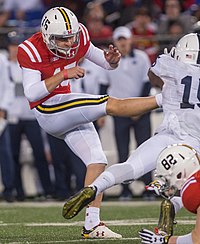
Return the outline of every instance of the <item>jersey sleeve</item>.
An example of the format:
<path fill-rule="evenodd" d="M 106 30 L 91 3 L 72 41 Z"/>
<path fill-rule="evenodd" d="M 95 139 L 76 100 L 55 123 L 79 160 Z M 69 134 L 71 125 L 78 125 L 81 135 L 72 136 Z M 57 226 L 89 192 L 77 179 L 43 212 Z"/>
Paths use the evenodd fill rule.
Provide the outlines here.
<path fill-rule="evenodd" d="M 38 52 L 34 49 L 29 48 L 24 44 L 23 43 L 19 45 L 18 50 L 18 54 L 17 56 L 20 67 L 21 66 L 23 74 L 23 82 L 24 92 L 26 97 L 30 102 L 34 102 L 39 100 L 50 94 L 49 93 L 45 84 L 45 80 L 41 80 L 41 73 L 39 69 L 39 65 L 41 64 L 41 57 L 40 57 Z"/>
<path fill-rule="evenodd" d="M 94 46 L 91 42 L 88 50 L 85 56 L 85 58 L 86 58 L 97 65 L 105 69 L 109 70 L 113 70 L 113 69 L 110 65 L 106 60 L 104 56 L 104 51 L 99 48 L 95 46 Z"/>
<path fill-rule="evenodd" d="M 166 77 L 166 76 L 169 77 L 173 78 L 174 76 L 174 69 L 175 63 L 174 65 L 174 60 L 173 58 L 168 56 L 169 55 L 160 55 L 152 65 L 150 69 L 154 74 L 161 78 Z"/>
<path fill-rule="evenodd" d="M 32 53 L 30 51 L 24 44 L 20 44 L 18 48 L 18 52 L 17 57 L 19 64 L 21 67 L 31 69 L 35 69 L 34 60 L 32 57 L 33 57 Z"/>
<path fill-rule="evenodd" d="M 86 27 L 87 26 L 85 26 L 81 23 L 79 23 L 79 25 L 81 32 L 81 36 L 83 37 L 83 41 L 85 45 L 89 42 L 90 42 L 90 38 L 89 33 Z"/>

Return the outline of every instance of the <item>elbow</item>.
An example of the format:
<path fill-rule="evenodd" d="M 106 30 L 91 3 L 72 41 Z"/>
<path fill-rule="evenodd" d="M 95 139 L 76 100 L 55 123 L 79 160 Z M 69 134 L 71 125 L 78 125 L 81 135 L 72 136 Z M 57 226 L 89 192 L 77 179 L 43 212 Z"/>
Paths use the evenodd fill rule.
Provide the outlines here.
<path fill-rule="evenodd" d="M 38 96 L 35 95 L 34 92 L 31 92 L 30 89 L 26 89 L 28 90 L 24 90 L 24 93 L 29 102 L 35 102 L 39 100 Z"/>
<path fill-rule="evenodd" d="M 45 87 L 44 87 L 42 82 L 38 83 L 40 84 L 35 84 L 28 86 L 27 85 L 24 89 L 24 93 L 29 102 L 35 102 L 47 96 L 48 94 L 49 96 L 49 93 Z"/>

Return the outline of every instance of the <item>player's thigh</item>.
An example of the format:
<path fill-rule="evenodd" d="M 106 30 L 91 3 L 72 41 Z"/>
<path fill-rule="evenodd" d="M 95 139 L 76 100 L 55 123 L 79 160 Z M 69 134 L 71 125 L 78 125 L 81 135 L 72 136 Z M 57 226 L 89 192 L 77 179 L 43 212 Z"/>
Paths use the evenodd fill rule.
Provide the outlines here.
<path fill-rule="evenodd" d="M 92 123 L 88 123 L 80 126 L 77 128 L 67 133 L 64 139 L 67 144 L 76 155 L 84 162 L 86 166 L 93 163 L 100 163 L 107 164 L 107 160 L 103 151 L 99 136 L 98 135 L 94 126 Z"/>
<path fill-rule="evenodd" d="M 43 105 L 40 105 L 39 109 L 34 109 L 35 114 L 38 121 L 40 125 L 46 132 L 59 138 L 63 139 L 66 133 L 80 126 L 80 125 L 88 123 L 94 121 L 103 116 L 106 115 L 106 108 L 107 96 L 101 96 L 85 94 L 69 94 L 69 95 L 58 97 L 57 101 L 56 98 L 52 101 L 47 102 Z"/>

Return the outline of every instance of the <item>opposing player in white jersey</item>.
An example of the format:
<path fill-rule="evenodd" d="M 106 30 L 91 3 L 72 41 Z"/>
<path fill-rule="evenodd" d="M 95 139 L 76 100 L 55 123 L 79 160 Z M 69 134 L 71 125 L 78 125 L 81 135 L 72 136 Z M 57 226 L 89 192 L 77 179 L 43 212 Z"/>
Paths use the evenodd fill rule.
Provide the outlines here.
<path fill-rule="evenodd" d="M 121 55 L 117 49 L 110 44 L 108 50 L 104 51 L 94 46 L 90 41 L 89 35 L 86 27 L 79 23 L 74 13 L 68 9 L 61 7 L 49 9 L 44 15 L 41 22 L 41 32 L 37 33 L 19 45 L 18 52 L 18 60 L 23 72 L 23 85 L 25 94 L 41 127 L 48 133 L 65 141 L 75 154 L 80 157 L 85 164 L 87 169 L 85 180 L 86 185 L 90 184 L 104 170 L 107 163 L 98 135 L 91 122 L 104 115 L 132 116 L 137 115 L 158 107 L 156 97 L 138 98 L 128 99 L 124 100 L 112 98 L 108 96 L 91 95 L 87 94 L 71 93 L 70 86 L 70 79 L 74 78 L 77 79 L 84 76 L 85 70 L 77 65 L 79 61 L 83 56 L 105 69 L 112 69 L 117 68 Z M 100 194 L 86 211 L 85 223 L 82 234 L 83 238 L 121 238 L 121 235 L 113 232 L 101 222 L 99 217 L 102 194 Z"/>
<path fill-rule="evenodd" d="M 108 168 L 90 185 L 68 200 L 63 207 L 63 215 L 69 218 L 73 217 L 97 195 L 112 186 L 120 183 L 134 180 L 140 177 L 146 173 L 155 169 L 156 165 L 156 161 L 161 151 L 169 145 L 178 143 L 187 144 L 194 148 L 199 154 L 200 150 L 200 133 L 198 127 L 200 120 L 200 58 L 200 38 L 198 34 L 188 34 L 181 38 L 174 49 L 169 54 L 164 54 L 157 58 L 156 63 L 150 68 L 149 75 L 151 81 L 155 84 L 159 84 L 164 87 L 162 89 L 163 100 L 162 104 L 164 113 L 164 118 L 162 123 L 157 130 L 156 134 L 137 148 L 128 159 L 125 163 L 114 165 Z M 176 211 L 183 205 L 178 198 L 178 202 L 174 202 L 175 210 Z"/>

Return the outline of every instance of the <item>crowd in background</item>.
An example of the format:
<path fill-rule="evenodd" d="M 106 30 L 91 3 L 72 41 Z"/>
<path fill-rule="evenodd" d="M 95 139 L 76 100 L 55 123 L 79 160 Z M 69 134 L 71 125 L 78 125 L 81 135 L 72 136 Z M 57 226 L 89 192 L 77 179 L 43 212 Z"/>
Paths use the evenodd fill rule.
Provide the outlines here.
<path fill-rule="evenodd" d="M 195 30 L 199 28 L 198 24 L 194 25 L 200 20 L 200 13 L 199 0 L 153 0 L 149 1 L 145 0 L 98 0 L 94 1 L 84 0 L 76 0 L 72 1 L 64 0 L 57 1 L 49 0 L 32 0 L 25 2 L 18 0 L 0 0 L 0 27 L 2 27 L 0 33 L 6 32 L 11 28 L 21 28 L 29 36 L 39 28 L 41 18 L 44 12 L 48 9 L 55 6 L 62 6 L 71 9 L 78 17 L 80 22 L 86 25 L 89 31 L 91 39 L 95 45 L 101 46 L 112 41 L 112 32 L 116 27 L 125 25 L 131 30 L 134 35 L 133 41 L 135 46 L 146 51 L 153 63 L 157 54 L 162 51 L 162 47 L 160 50 L 160 44 L 165 45 L 173 39 L 176 39 L 182 35 Z M 6 41 L 0 43 L 0 47 L 6 44 Z"/>
<path fill-rule="evenodd" d="M 171 49 L 179 38 L 187 33 L 200 31 L 200 1 L 196 0 L 127 0 L 98 0 L 94 1 L 86 0 L 61 1 L 45 0 L 30 0 L 25 2 L 21 0 L 0 0 L 0 49 L 7 53 L 8 61 L 2 61 L 2 63 L 6 63 L 9 79 L 14 86 L 14 102 L 7 112 L 8 124 L 7 126 L 9 130 L 6 134 L 6 143 L 1 143 L 2 135 L 0 135 L 0 151 L 6 148 L 6 153 L 3 154 L 5 159 L 0 155 L 0 160 L 4 189 L 2 194 L 2 198 L 9 202 L 26 200 L 26 192 L 24 191 L 23 182 L 21 174 L 20 149 L 21 141 L 25 135 L 32 148 L 35 165 L 38 174 L 42 189 L 41 194 L 45 199 L 52 198 L 59 200 L 63 200 L 69 197 L 73 192 L 82 188 L 85 174 L 85 169 L 82 163 L 70 150 L 64 142 L 49 135 L 45 135 L 40 129 L 32 113 L 28 108 L 28 104 L 23 94 L 20 71 L 16 58 L 17 45 L 37 31 L 39 31 L 41 18 L 45 11 L 50 8 L 56 6 L 62 6 L 71 9 L 82 23 L 88 28 L 91 40 L 95 45 L 103 48 L 111 43 L 115 43 L 115 31 L 119 26 L 123 26 L 127 27 L 131 34 L 127 39 L 130 39 L 133 50 L 139 49 L 145 52 L 149 60 L 149 67 L 155 60 L 158 55 L 162 53 L 165 47 Z M 85 64 L 83 59 L 83 66 L 86 70 L 86 78 L 78 83 L 81 87 L 73 87 L 79 91 L 97 94 L 108 92 L 106 90 L 102 91 L 102 87 L 105 88 L 105 79 L 112 80 L 104 77 L 97 77 L 96 74 L 103 73 L 90 65 Z M 118 144 L 118 162 L 124 162 L 128 156 L 128 137 L 126 148 L 120 155 L 121 148 Z M 96 87 L 94 84 L 90 84 L 89 88 L 94 87 L 95 91 L 87 91 L 87 80 L 103 80 L 103 86 Z M 136 121 L 131 120 L 120 122 L 118 118 L 115 118 L 115 123 L 128 123 L 128 128 L 135 125 Z M 130 189 L 124 185 L 124 192 L 122 191 L 121 196 L 125 193 L 125 197 L 130 197 Z M 51 177 L 51 173 L 49 169 L 51 163 L 54 168 L 54 177 Z M 73 186 L 71 175 L 76 175 L 76 180 L 75 187 Z M 97 129 L 105 124 L 101 121 L 96 122 Z M 5 160 L 9 170 L 2 167 L 2 160 Z M 147 93 L 143 94 L 138 92 L 138 96 L 144 96 L 149 95 L 150 88 Z M 3 110 L 0 102 L 0 117 Z M 118 124 L 115 134 L 121 129 Z M 147 78 L 145 77 L 141 82 L 147 82 Z M 143 141 L 137 140 L 138 145 Z M 48 150 L 44 146 L 48 144 Z M 132 51 L 128 55 L 132 56 Z M 148 182 L 152 181 L 148 177 Z M 10 138 L 7 137 L 9 132 Z"/>

